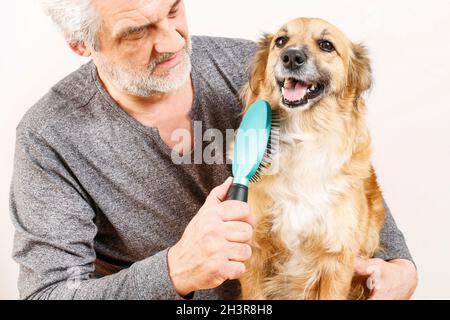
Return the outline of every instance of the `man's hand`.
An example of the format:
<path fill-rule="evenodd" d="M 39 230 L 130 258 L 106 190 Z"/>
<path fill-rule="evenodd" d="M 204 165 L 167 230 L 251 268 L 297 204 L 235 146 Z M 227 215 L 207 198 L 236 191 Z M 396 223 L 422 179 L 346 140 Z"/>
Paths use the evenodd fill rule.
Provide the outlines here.
<path fill-rule="evenodd" d="M 250 212 L 248 204 L 240 201 L 225 201 L 227 194 L 232 182 L 231 177 L 221 185 L 212 190 L 201 209 L 188 225 L 180 241 L 171 248 L 168 253 L 168 261 L 169 273 L 174 286 L 178 293 L 183 296 L 193 291 L 218 287 L 226 280 L 239 278 L 245 271 L 244 261 L 250 258 L 252 252 L 248 242 L 251 240 L 255 223 L 255 218 Z"/>
<path fill-rule="evenodd" d="M 392 260 L 388 262 L 380 259 L 371 259 L 365 260 L 358 258 L 355 264 L 355 274 L 364 277 L 368 277 L 367 285 L 371 292 L 369 299 L 374 300 L 403 300 L 410 299 L 416 288 L 417 284 L 417 272 L 413 263 L 407 260 L 402 259 Z"/>

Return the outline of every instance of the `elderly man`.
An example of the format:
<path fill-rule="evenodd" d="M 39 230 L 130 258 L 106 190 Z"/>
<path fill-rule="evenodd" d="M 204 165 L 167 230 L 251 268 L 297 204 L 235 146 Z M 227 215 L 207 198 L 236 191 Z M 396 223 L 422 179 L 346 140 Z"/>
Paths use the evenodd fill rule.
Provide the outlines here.
<path fill-rule="evenodd" d="M 249 41 L 206 37 L 189 37 L 183 1 L 177 0 L 46 0 L 47 10 L 64 34 L 73 51 L 92 60 L 54 86 L 24 117 L 17 128 L 17 142 L 10 204 L 12 217 L 16 230 L 13 256 L 20 265 L 19 290 L 23 299 L 174 299 L 185 298 L 212 299 L 233 299 L 239 296 L 238 278 L 245 272 L 244 263 L 251 255 L 250 240 L 255 220 L 246 203 L 224 200 L 231 181 L 227 164 L 193 164 L 189 161 L 175 165 L 171 159 L 174 152 L 189 158 L 203 145 L 194 138 L 192 121 L 201 121 L 204 128 L 223 131 L 238 128 L 240 107 L 239 90 L 246 80 L 246 68 L 255 50 L 255 44 Z M 376 274 L 377 286 L 371 289 L 373 298 L 410 298 L 416 284 L 416 271 L 402 235 L 389 212 L 381 238 L 385 250 L 377 254 L 378 258 L 356 262 L 356 273 L 367 276 Z M 180 128 L 189 133 L 189 139 L 173 141 L 172 136 Z"/>

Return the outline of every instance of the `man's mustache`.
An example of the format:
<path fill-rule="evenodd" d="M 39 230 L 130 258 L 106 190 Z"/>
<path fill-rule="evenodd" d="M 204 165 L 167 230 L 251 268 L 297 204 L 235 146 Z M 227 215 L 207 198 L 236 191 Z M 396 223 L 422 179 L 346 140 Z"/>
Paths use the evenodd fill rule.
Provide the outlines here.
<path fill-rule="evenodd" d="M 156 69 L 157 65 L 168 60 L 169 60 L 175 55 L 179 53 L 190 54 L 190 48 L 189 44 L 186 44 L 183 48 L 183 49 L 178 52 L 161 53 L 160 55 L 155 58 L 151 60 L 148 66 L 148 71 L 152 72 Z"/>

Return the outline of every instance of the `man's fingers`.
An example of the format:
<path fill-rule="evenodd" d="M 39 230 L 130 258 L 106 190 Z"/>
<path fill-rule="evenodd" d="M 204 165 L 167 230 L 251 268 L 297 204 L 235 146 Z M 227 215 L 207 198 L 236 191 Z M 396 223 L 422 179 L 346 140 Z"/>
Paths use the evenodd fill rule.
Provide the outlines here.
<path fill-rule="evenodd" d="M 223 221 L 240 221 L 245 222 L 249 224 L 254 228 L 256 223 L 256 218 L 250 211 L 249 204 L 239 201 L 233 200 L 229 200 L 221 203 L 220 205 L 222 208 L 220 216 Z"/>
<path fill-rule="evenodd" d="M 381 299 L 378 294 L 378 290 L 375 288 L 371 290 L 370 293 L 369 298 L 368 296 L 367 300 L 379 300 Z"/>
<path fill-rule="evenodd" d="M 358 257 L 355 261 L 354 267 L 354 271 L 357 275 L 362 276 L 369 276 L 373 274 L 375 269 L 376 268 L 374 268 L 377 263 L 376 259 L 363 259 Z"/>
<path fill-rule="evenodd" d="M 227 254 L 228 259 L 239 262 L 243 262 L 247 260 L 251 257 L 252 253 L 252 251 L 251 246 L 247 244 L 237 243 L 231 243 L 230 247 Z"/>
<path fill-rule="evenodd" d="M 227 195 L 232 183 L 233 179 L 232 177 L 229 177 L 224 183 L 212 189 L 205 202 L 204 205 L 208 206 L 211 205 L 216 205 L 226 200 Z"/>
<path fill-rule="evenodd" d="M 376 300 L 380 298 L 379 295 L 382 283 L 382 263 L 386 263 L 379 259 L 369 259 L 365 260 L 358 257 L 355 262 L 355 274 L 360 276 L 367 277 L 366 282 L 366 287 L 370 290 L 370 294 L 369 299 Z"/>
<path fill-rule="evenodd" d="M 224 268 L 223 273 L 227 279 L 232 280 L 239 279 L 245 271 L 246 269 L 244 263 L 235 261 L 229 261 Z"/>
<path fill-rule="evenodd" d="M 245 243 L 250 241 L 252 237 L 253 231 L 253 227 L 249 224 L 244 222 L 238 221 L 228 221 L 224 223 L 225 227 L 225 234 L 226 240 L 230 241 L 231 242 L 236 242 Z"/>

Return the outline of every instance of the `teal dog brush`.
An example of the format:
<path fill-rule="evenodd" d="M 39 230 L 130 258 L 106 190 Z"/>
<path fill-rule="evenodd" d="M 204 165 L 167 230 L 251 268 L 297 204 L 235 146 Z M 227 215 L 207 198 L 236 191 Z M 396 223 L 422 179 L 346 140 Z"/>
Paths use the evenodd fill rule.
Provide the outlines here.
<path fill-rule="evenodd" d="M 278 113 L 272 111 L 270 104 L 266 101 L 262 100 L 256 100 L 249 108 L 244 116 L 235 139 L 232 169 L 234 179 L 226 200 L 237 200 L 247 202 L 248 196 L 248 186 L 250 182 L 256 182 L 260 180 L 262 175 L 266 173 L 270 166 L 274 155 L 277 151 L 278 145 L 278 137 L 280 122 Z"/>

